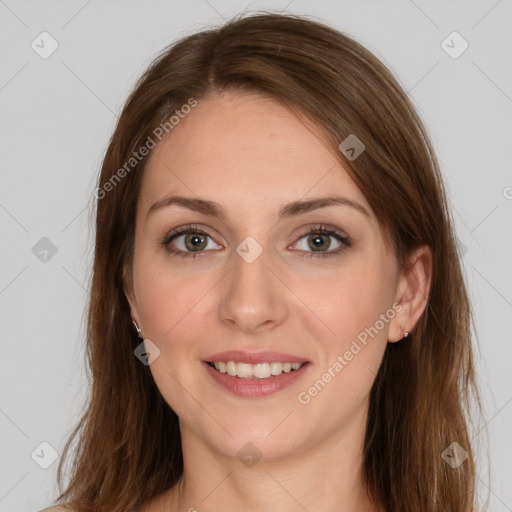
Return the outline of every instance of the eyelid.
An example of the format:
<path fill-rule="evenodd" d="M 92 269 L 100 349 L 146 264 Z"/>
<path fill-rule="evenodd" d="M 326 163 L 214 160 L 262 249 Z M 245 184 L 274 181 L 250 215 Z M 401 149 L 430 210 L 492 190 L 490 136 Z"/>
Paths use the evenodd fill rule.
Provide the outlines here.
<path fill-rule="evenodd" d="M 191 232 L 205 234 L 212 237 L 212 235 L 207 228 L 204 228 L 197 224 L 188 224 L 175 228 L 166 234 L 164 238 L 169 239 L 177 235 L 185 234 Z"/>
<path fill-rule="evenodd" d="M 297 233 L 296 236 L 301 237 L 312 232 L 319 231 L 328 231 L 333 232 L 342 238 L 349 239 L 348 235 L 335 226 L 333 225 L 322 223 L 318 223 L 311 225 L 307 226 Z"/>

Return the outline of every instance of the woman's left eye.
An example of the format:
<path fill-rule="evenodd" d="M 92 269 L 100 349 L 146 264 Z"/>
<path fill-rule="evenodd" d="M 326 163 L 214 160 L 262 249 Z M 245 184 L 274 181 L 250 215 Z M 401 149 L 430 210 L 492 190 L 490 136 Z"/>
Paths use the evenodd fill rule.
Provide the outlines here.
<path fill-rule="evenodd" d="M 293 245 L 300 245 L 299 250 L 305 253 L 304 255 L 309 257 L 318 256 L 322 257 L 334 255 L 339 253 L 351 245 L 349 238 L 340 231 L 320 225 L 310 229 L 300 236 L 299 241 Z M 164 237 L 161 242 L 165 249 L 172 254 L 185 257 L 194 257 L 199 256 L 208 249 L 212 250 L 208 241 L 209 238 L 215 246 L 213 250 L 223 248 L 213 241 L 208 233 L 194 225 L 190 225 L 173 231 Z M 335 238 L 338 244 L 334 249 L 330 248 L 332 244 L 330 239 Z"/>
<path fill-rule="evenodd" d="M 311 229 L 300 237 L 298 242 L 294 245 L 302 245 L 297 248 L 305 252 L 304 256 L 308 257 L 321 256 L 319 257 L 333 256 L 338 254 L 351 245 L 349 238 L 341 232 L 336 229 L 326 227 L 322 225 Z M 329 240 L 333 238 L 336 239 L 338 245 L 333 249 L 331 248 L 332 242 Z M 305 242 L 300 243 L 303 239 Z"/>

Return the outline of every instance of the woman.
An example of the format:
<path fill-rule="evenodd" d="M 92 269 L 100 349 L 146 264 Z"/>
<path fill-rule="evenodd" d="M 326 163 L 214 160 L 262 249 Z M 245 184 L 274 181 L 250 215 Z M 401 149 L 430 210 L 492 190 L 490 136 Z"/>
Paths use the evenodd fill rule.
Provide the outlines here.
<path fill-rule="evenodd" d="M 388 69 L 360 44 L 327 26 L 296 16 L 264 14 L 234 19 L 222 27 L 188 36 L 165 50 L 139 80 L 122 113 L 104 160 L 98 185 L 95 257 L 88 320 L 88 353 L 93 385 L 89 405 L 67 444 L 59 468 L 59 486 L 71 441 L 79 438 L 70 481 L 58 499 L 72 511 L 282 510 L 335 511 L 475 511 L 475 463 L 468 430 L 470 392 L 477 398 L 470 334 L 471 316 L 442 179 L 427 133 L 407 96 Z"/>

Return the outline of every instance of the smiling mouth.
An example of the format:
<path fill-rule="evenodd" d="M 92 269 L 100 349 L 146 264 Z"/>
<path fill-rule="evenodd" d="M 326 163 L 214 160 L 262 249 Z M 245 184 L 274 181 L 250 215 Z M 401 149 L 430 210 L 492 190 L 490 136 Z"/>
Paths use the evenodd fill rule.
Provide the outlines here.
<path fill-rule="evenodd" d="M 297 371 L 308 362 L 298 363 L 267 362 L 254 364 L 243 363 L 234 361 L 229 361 L 227 362 L 207 362 L 208 365 L 221 373 L 224 373 L 234 377 L 245 379 L 265 379 L 274 377 L 282 374 Z"/>

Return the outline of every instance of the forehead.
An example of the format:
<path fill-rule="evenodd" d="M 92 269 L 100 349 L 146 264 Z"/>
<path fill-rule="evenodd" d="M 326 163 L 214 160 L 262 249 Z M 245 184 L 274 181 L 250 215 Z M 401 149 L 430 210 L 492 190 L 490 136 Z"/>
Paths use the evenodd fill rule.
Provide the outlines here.
<path fill-rule="evenodd" d="M 294 113 L 272 98 L 254 94 L 224 92 L 200 101 L 152 151 L 146 168 L 141 191 L 142 204 L 156 201 L 171 193 L 207 197 L 224 204 L 229 213 L 230 205 L 237 205 L 259 209 L 273 207 L 305 197 L 339 193 L 358 202 L 371 212 L 371 208 L 364 196 L 313 125 L 307 126 Z"/>

